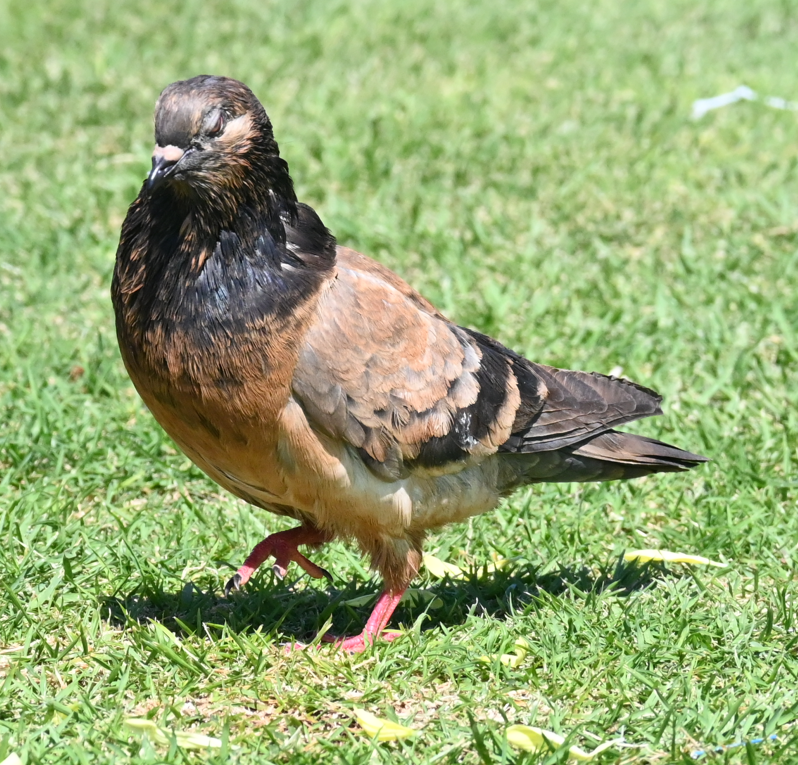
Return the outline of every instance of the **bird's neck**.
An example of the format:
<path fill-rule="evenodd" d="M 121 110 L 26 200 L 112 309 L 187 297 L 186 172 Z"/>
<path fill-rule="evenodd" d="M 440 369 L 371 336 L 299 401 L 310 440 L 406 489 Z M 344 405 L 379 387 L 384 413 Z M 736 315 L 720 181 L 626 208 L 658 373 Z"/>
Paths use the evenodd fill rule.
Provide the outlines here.
<path fill-rule="evenodd" d="M 283 246 L 286 241 L 284 221 L 296 219 L 297 201 L 286 163 L 278 157 L 272 157 L 270 162 L 256 174 L 250 174 L 238 186 L 227 185 L 206 189 L 194 190 L 177 186 L 165 189 L 161 199 L 153 199 L 153 210 L 159 214 L 177 219 L 191 226 L 198 240 L 209 244 L 217 242 L 222 232 L 227 231 L 242 233 L 256 221 L 257 226 L 266 230 L 277 244 Z"/>
<path fill-rule="evenodd" d="M 157 379 L 167 397 L 175 392 L 201 398 L 215 379 L 233 387 L 256 382 L 287 398 L 290 376 L 303 338 L 324 285 L 335 275 L 335 240 L 311 209 L 297 202 L 287 164 L 280 158 L 276 144 L 261 135 L 238 160 L 239 164 L 207 176 L 207 186 L 200 177 L 192 188 L 167 183 L 151 194 L 145 186 L 129 212 L 122 229 L 112 292 L 117 318 L 117 328 L 125 362 L 134 380 Z"/>
<path fill-rule="evenodd" d="M 232 338 L 250 343 L 268 366 L 268 359 L 295 355 L 308 318 L 323 286 L 335 271 L 335 240 L 311 209 L 273 191 L 266 196 L 243 197 L 217 222 L 210 212 L 187 198 L 155 197 L 143 192 L 131 208 L 122 230 L 113 288 L 120 340 L 129 351 L 128 365 L 147 367 L 154 375 L 160 370 L 178 368 L 190 387 L 199 357 L 210 367 L 218 367 L 220 376 L 232 362 L 226 356 Z"/>

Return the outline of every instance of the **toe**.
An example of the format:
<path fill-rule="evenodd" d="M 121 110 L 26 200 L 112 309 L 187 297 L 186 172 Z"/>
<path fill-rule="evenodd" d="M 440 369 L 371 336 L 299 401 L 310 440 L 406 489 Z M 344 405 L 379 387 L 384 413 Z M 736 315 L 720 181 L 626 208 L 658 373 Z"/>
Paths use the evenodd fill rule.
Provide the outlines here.
<path fill-rule="evenodd" d="M 318 579 L 325 578 L 332 583 L 333 581 L 331 574 L 325 569 L 319 566 L 300 553 L 295 551 L 295 553 L 292 558 L 303 570 L 311 576 Z"/>
<path fill-rule="evenodd" d="M 367 642 L 362 634 L 355 636 L 346 638 L 337 642 L 338 647 L 345 652 L 355 654 L 363 653 L 372 641 Z"/>

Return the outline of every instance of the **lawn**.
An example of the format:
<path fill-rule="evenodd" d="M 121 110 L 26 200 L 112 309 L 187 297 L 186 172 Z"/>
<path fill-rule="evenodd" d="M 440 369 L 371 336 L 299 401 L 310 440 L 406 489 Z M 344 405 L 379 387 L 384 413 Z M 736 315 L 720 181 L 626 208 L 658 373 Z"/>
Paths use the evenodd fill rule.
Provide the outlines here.
<path fill-rule="evenodd" d="M 6 1 L 0 5 L 0 760 L 15 752 L 26 763 L 466 763 L 564 761 L 565 751 L 528 755 L 507 745 L 506 726 L 519 723 L 553 730 L 585 749 L 621 736 L 630 745 L 600 754 L 602 762 L 691 762 L 692 751 L 778 733 L 777 740 L 731 750 L 714 761 L 788 763 L 798 755 L 798 426 L 798 150 L 796 113 L 745 102 L 690 120 L 692 101 L 746 84 L 762 94 L 798 100 L 798 7 L 787 0 L 537 2 L 270 0 L 212 2 Z M 207 71 L 247 81 L 267 107 L 302 200 L 313 205 L 341 243 L 360 249 L 398 271 L 454 320 L 489 333 L 538 362 L 629 376 L 665 395 L 665 416 L 632 427 L 713 459 L 688 474 L 654 476 L 626 484 L 550 485 L 520 491 L 494 512 L 431 536 L 427 550 L 467 572 L 462 580 L 422 573 L 416 584 L 434 596 L 400 608 L 392 624 L 407 634 L 352 658 L 328 648 L 285 656 L 280 644 L 310 637 L 319 629 L 360 630 L 369 607 L 345 602 L 380 590 L 358 551 L 334 542 L 314 558 L 334 573 L 335 584 L 310 580 L 295 568 L 282 583 L 265 566 L 243 592 L 225 600 L 222 585 L 259 539 L 290 524 L 228 496 L 180 455 L 137 398 L 117 351 L 109 290 L 119 226 L 150 165 L 153 102 L 166 83 Z M 193 752 L 170 733 L 165 744 L 125 727 L 127 717 L 222 739 L 222 749 Z M 398 742 L 373 743 L 353 718 L 358 707 L 418 729 L 415 736 Z M 624 563 L 623 552 L 639 548 L 661 548 L 706 556 L 724 567 Z M 518 667 L 499 661 L 520 637 L 530 645 Z"/>

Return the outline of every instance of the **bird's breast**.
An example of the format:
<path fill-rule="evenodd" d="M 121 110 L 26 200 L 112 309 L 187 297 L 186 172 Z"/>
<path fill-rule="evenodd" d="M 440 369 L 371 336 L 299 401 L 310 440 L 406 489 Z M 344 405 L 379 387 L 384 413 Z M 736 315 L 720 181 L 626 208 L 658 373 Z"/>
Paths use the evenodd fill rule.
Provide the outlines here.
<path fill-rule="evenodd" d="M 278 450 L 281 416 L 288 403 L 294 368 L 312 311 L 312 299 L 296 300 L 293 311 L 278 309 L 264 297 L 264 278 L 247 277 L 239 272 L 227 275 L 210 273 L 201 279 L 189 274 L 168 284 L 146 281 L 141 289 L 126 295 L 121 286 L 116 290 L 117 328 L 123 359 L 132 381 L 155 418 L 192 461 L 224 487 L 259 506 L 276 500 L 285 493 Z"/>

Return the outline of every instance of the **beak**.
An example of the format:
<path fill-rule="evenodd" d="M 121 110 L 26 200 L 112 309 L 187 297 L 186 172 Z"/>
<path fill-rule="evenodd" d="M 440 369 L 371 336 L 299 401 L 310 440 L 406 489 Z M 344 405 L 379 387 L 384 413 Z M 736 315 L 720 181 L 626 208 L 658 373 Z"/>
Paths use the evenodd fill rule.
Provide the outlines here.
<path fill-rule="evenodd" d="M 152 168 L 148 176 L 147 183 L 147 187 L 151 191 L 159 187 L 166 178 L 170 175 L 177 164 L 184 155 L 185 151 L 173 145 L 168 145 L 164 147 L 156 146 L 152 156 Z"/>

